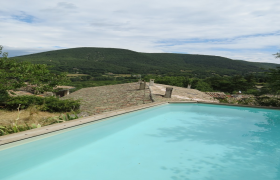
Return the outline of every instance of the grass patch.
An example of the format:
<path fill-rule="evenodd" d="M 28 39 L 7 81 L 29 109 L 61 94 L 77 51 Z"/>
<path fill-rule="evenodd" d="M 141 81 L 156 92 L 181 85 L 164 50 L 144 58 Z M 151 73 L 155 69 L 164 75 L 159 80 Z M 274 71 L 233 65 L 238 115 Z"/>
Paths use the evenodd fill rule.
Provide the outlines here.
<path fill-rule="evenodd" d="M 16 111 L 0 110 L 0 125 L 3 126 L 7 126 L 15 122 L 16 118 L 17 120 L 18 118 L 17 123 L 23 125 L 26 123 L 30 124 L 37 123 L 37 124 L 40 123 L 41 125 L 44 120 L 45 119 L 57 116 L 60 116 L 61 113 L 52 113 L 48 112 L 40 111 L 32 107 L 24 110 Z"/>
<path fill-rule="evenodd" d="M 90 76 L 87 74 L 67 74 L 68 77 L 73 77 L 86 76 Z"/>
<path fill-rule="evenodd" d="M 16 111 L 0 110 L 0 136 L 15 133 L 32 129 L 39 128 L 43 126 L 51 125 L 52 124 L 59 123 L 79 118 L 75 112 L 67 113 L 53 113 L 41 111 L 37 109 L 37 106 L 33 105 L 26 109 L 22 110 L 20 110 L 20 106 L 18 107 Z"/>

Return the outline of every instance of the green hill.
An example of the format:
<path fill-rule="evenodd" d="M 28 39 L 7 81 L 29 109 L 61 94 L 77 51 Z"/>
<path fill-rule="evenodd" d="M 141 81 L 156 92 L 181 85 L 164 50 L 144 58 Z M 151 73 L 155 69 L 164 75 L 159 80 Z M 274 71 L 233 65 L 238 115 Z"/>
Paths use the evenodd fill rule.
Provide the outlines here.
<path fill-rule="evenodd" d="M 250 73 L 263 72 L 262 68 L 276 68 L 279 64 L 250 62 L 231 59 L 217 56 L 184 54 L 162 53 L 141 53 L 123 49 L 107 48 L 98 48 L 84 47 L 82 48 L 75 48 L 51 51 L 15 57 L 18 61 L 29 61 L 33 63 L 40 63 L 51 65 L 53 70 L 58 71 L 66 71 L 70 73 L 75 73 L 77 72 L 85 74 L 91 74 L 111 72 L 118 74 L 138 73 L 141 74 L 164 74 L 169 73 L 178 74 L 191 73 L 206 76 L 213 74 L 228 75 L 242 74 L 242 75 Z"/>

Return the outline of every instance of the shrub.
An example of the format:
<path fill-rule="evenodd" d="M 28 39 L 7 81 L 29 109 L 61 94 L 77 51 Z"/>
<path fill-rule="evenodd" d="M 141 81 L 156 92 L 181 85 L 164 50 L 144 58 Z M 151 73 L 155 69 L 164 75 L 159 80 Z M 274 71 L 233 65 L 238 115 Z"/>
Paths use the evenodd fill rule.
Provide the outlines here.
<path fill-rule="evenodd" d="M 244 94 L 249 94 L 256 95 L 260 95 L 260 91 L 256 89 L 248 89 L 248 90 L 241 92 Z"/>
<path fill-rule="evenodd" d="M 212 92 L 213 90 L 211 86 L 207 83 L 203 81 L 199 80 L 194 88 L 200 91 L 205 92 Z"/>
<path fill-rule="evenodd" d="M 21 104 L 20 108 L 22 109 L 26 109 L 31 105 L 42 105 L 44 101 L 44 98 L 36 96 L 18 96 L 14 97 L 10 97 L 5 103 L 5 108 L 7 108 L 9 110 L 14 110 L 18 108 L 19 104 Z"/>
<path fill-rule="evenodd" d="M 218 99 L 220 103 L 229 103 L 228 98 L 221 98 L 223 99 Z"/>
<path fill-rule="evenodd" d="M 266 106 L 276 107 L 280 107 L 280 99 L 275 97 L 271 97 L 264 96 L 260 97 L 256 97 L 246 98 L 238 100 L 238 104 L 249 105 Z"/>
<path fill-rule="evenodd" d="M 267 106 L 280 107 L 280 99 L 278 98 L 273 97 L 269 97 L 263 96 L 265 97 L 258 97 L 256 98 L 256 102 L 261 106 Z"/>
<path fill-rule="evenodd" d="M 69 99 L 63 100 L 61 100 L 55 97 L 47 97 L 49 98 L 45 98 L 45 102 L 44 103 L 40 109 L 43 111 L 56 112 L 69 112 L 74 110 L 78 110 L 80 106 L 80 101 L 76 100 Z"/>
<path fill-rule="evenodd" d="M 69 112 L 73 110 L 78 110 L 80 106 L 80 102 L 81 101 L 68 99 L 64 100 L 60 100 L 59 98 L 53 97 L 47 97 L 29 96 L 17 96 L 15 97 L 10 97 L 8 101 L 6 101 L 5 106 L 6 109 L 10 110 L 14 110 L 18 108 L 19 104 L 21 104 L 20 108 L 22 109 L 26 109 L 31 105 L 39 105 L 39 110 L 51 112 Z"/>
<path fill-rule="evenodd" d="M 244 98 L 238 100 L 238 102 L 237 100 L 238 104 L 247 105 L 255 105 L 256 104 L 255 99 L 254 97 L 248 97 L 250 98 Z"/>
<path fill-rule="evenodd" d="M 0 104 L 3 104 L 1 102 L 3 102 L 9 99 L 9 95 L 7 91 L 5 90 L 0 90 L 0 100 Z"/>

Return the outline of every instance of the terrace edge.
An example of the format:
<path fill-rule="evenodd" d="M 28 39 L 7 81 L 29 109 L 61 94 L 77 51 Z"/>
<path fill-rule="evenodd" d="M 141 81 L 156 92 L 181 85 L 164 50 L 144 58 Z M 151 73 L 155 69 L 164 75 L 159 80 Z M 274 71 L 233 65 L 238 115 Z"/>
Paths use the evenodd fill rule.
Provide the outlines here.
<path fill-rule="evenodd" d="M 141 105 L 113 111 L 91 116 L 65 122 L 51 125 L 35 129 L 24 131 L 17 133 L 12 134 L 3 136 L 0 137 L 0 151 L 4 149 L 11 148 L 9 147 L 5 148 L 1 148 L 4 146 L 21 141 L 26 140 L 45 135 L 56 133 L 62 133 L 64 129 L 65 131 L 70 130 L 73 128 L 88 124 L 89 123 L 106 120 L 108 118 L 109 118 L 121 115 L 128 113 L 145 109 L 152 107 L 168 104 L 194 103 L 209 104 L 221 105 L 232 106 L 247 107 L 256 108 L 269 109 L 280 110 L 280 108 L 278 107 L 257 106 L 247 105 L 231 104 L 200 101 L 171 101 L 173 102 L 168 102 L 150 103 Z"/>

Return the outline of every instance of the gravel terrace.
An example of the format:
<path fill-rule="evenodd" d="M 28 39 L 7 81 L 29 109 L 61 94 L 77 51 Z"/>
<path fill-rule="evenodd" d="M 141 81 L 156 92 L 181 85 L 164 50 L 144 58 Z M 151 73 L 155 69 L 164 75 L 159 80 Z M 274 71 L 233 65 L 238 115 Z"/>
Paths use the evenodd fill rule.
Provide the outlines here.
<path fill-rule="evenodd" d="M 195 89 L 191 89 L 180 87 L 154 83 L 154 85 L 152 86 L 150 86 L 150 91 L 151 89 L 152 96 L 155 102 L 163 102 L 182 101 L 194 101 L 213 102 L 218 103 L 219 101 L 206 94 L 205 93 Z M 173 89 L 171 98 L 164 98 L 166 87 L 172 87 Z"/>
<path fill-rule="evenodd" d="M 63 99 L 67 99 L 72 98 L 81 100 L 81 105 L 80 109 L 81 111 L 80 116 L 88 116 L 125 108 L 154 102 L 150 99 L 150 93 L 152 93 L 153 100 L 156 102 L 186 101 L 196 101 L 215 102 L 219 101 L 215 100 L 210 96 L 204 93 L 194 89 L 190 89 L 160 84 L 155 84 L 149 88 L 148 85 L 145 90 L 145 97 L 144 94 L 144 90 L 139 90 L 139 83 L 128 83 L 124 84 L 112 85 L 95 87 L 85 88 L 81 89 L 69 95 L 62 98 Z M 173 87 L 172 98 L 164 98 L 166 87 Z"/>
<path fill-rule="evenodd" d="M 86 88 L 81 89 L 69 95 L 62 98 L 63 99 L 73 98 L 74 99 L 81 99 L 81 106 L 80 108 L 81 112 L 80 116 L 86 116 L 98 114 L 109 111 L 111 111 L 139 105 L 143 104 L 152 103 L 150 96 L 150 91 L 148 87 L 146 87 L 145 92 L 145 98 L 144 95 L 144 90 L 139 90 L 139 84 L 135 82 L 136 83 L 130 83 L 114 85 L 103 86 Z"/>

